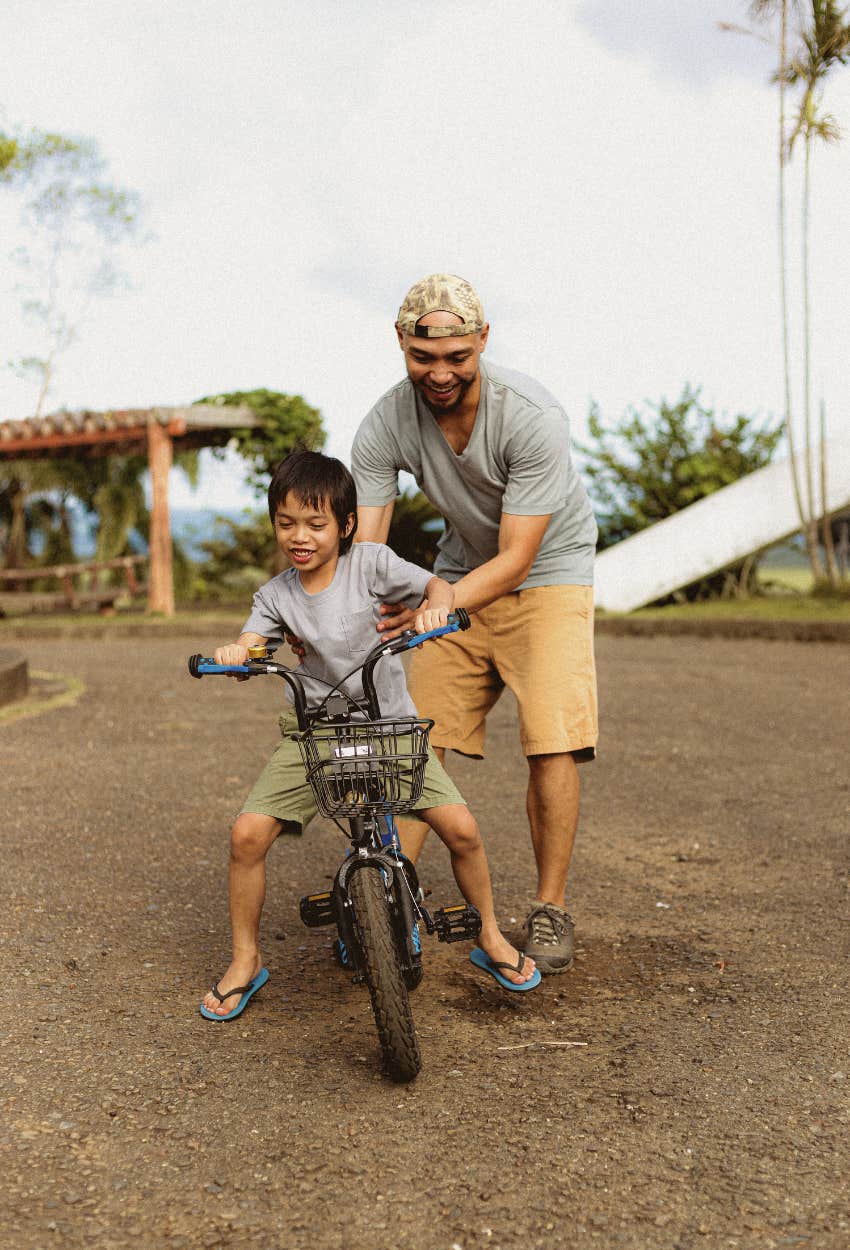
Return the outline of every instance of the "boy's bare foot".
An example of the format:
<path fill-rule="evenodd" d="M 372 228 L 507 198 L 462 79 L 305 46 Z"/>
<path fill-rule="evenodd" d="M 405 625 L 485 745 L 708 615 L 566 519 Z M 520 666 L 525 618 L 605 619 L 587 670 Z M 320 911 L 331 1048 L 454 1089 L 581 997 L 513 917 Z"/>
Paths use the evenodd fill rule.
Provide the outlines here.
<path fill-rule="evenodd" d="M 205 1008 L 216 1015 L 228 1015 L 238 1003 L 237 995 L 226 997 L 229 991 L 246 985 L 256 977 L 262 967 L 262 961 L 259 955 L 254 959 L 234 958 L 226 971 L 217 984 L 218 993 L 225 997 L 225 1002 L 220 1002 L 210 989 L 201 1002 Z"/>
<path fill-rule="evenodd" d="M 526 955 L 520 963 L 520 951 L 504 938 L 497 928 L 493 931 L 482 931 L 478 938 L 478 944 L 494 963 L 508 963 L 514 965 L 514 969 L 521 966 L 521 971 L 511 970 L 502 966 L 499 970 L 501 975 L 515 984 L 523 984 L 532 979 L 536 966 L 534 960 Z"/>

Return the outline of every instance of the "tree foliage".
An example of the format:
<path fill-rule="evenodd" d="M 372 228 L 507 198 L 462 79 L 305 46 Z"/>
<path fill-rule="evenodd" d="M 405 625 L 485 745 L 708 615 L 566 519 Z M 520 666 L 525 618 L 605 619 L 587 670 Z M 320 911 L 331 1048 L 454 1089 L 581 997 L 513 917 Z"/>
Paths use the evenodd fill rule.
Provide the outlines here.
<path fill-rule="evenodd" d="M 584 469 L 597 510 L 600 548 L 605 548 L 643 529 L 769 463 L 781 436 L 781 428 L 742 414 L 723 420 L 700 402 L 700 390 L 686 386 L 675 404 L 663 399 L 656 405 L 649 405 L 650 414 L 633 407 L 617 422 L 606 425 L 596 404 L 591 405 L 588 424 L 593 444 L 578 446 L 586 461 Z"/>
<path fill-rule="evenodd" d="M 111 185 L 106 179 L 106 166 L 93 140 L 35 131 L 22 138 L 0 133 L 0 180 L 22 196 L 21 222 L 25 241 L 11 253 L 22 274 L 18 287 L 23 315 L 32 327 L 26 353 L 8 363 L 20 377 L 33 377 L 38 387 L 33 411 L 40 416 L 55 378 L 59 358 L 76 340 L 94 299 L 114 293 L 125 279 L 119 259 L 119 247 L 136 233 L 141 205 L 137 193 Z"/>
<path fill-rule="evenodd" d="M 259 586 L 279 571 L 277 546 L 267 510 L 246 509 L 240 518 L 217 516 L 213 520 L 214 534 L 197 545 L 204 554 L 202 559 L 196 563 L 191 597 L 212 601 L 243 600 Z"/>
<path fill-rule="evenodd" d="M 442 516 L 421 491 L 401 494 L 395 502 L 387 544 L 401 557 L 419 566 L 430 570 L 434 566 L 441 529 Z"/>
<path fill-rule="evenodd" d="M 248 406 L 262 423 L 259 427 L 234 430 L 233 435 L 238 453 L 248 462 L 248 482 L 257 492 L 264 493 L 270 476 L 279 463 L 295 448 L 318 450 L 324 445 L 326 438 L 320 411 L 310 405 L 299 395 L 293 395 L 260 388 L 254 390 L 233 392 L 204 397 L 194 402 L 224 406 Z M 214 454 L 224 455 L 222 449 L 214 449 Z"/>

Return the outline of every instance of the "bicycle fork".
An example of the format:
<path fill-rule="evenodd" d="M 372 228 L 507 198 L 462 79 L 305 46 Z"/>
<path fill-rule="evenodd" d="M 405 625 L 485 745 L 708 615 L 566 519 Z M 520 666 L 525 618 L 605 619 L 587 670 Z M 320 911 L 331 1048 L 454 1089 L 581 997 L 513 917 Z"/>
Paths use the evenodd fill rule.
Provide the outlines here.
<path fill-rule="evenodd" d="M 410 989 L 421 979 L 421 932 L 423 927 L 430 936 L 436 934 L 439 941 L 450 942 L 474 939 L 480 931 L 480 915 L 474 906 L 463 904 L 440 908 L 433 915 L 424 907 L 424 898 L 414 865 L 401 851 L 395 822 L 390 814 L 383 814 L 368 825 L 361 817 L 350 820 L 353 850 L 343 861 L 338 870 L 331 890 L 305 896 L 300 903 L 301 920 L 310 928 L 335 924 L 339 938 L 341 963 L 354 971 L 356 981 L 362 980 L 363 960 L 359 948 L 348 885 L 353 872 L 376 867 L 381 871 L 387 895 L 400 966 Z"/>

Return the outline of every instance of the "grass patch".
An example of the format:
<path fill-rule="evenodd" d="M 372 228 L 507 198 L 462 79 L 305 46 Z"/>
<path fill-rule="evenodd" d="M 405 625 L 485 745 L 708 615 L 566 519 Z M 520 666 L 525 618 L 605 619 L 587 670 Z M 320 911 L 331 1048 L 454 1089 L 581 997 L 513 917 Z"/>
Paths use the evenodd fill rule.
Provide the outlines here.
<path fill-rule="evenodd" d="M 809 568 L 800 566 L 781 566 L 777 567 L 763 566 L 758 569 L 758 581 L 760 586 L 764 588 L 766 593 L 775 592 L 791 592 L 802 595 L 809 595 L 813 588 L 813 578 Z"/>
<path fill-rule="evenodd" d="M 8 723 L 74 704 L 85 690 L 84 683 L 75 678 L 39 671 L 29 672 L 30 688 L 25 698 L 0 708 L 0 725 Z"/>
<path fill-rule="evenodd" d="M 110 615 L 85 611 L 10 615 L 0 620 L 0 637 L 37 637 L 42 634 L 51 635 L 61 634 L 68 637 L 97 634 L 101 636 L 131 636 L 141 631 L 148 635 L 169 635 L 224 631 L 228 635 L 241 627 L 248 614 L 250 601 L 239 605 L 199 609 L 180 609 L 171 617 L 140 612 L 120 612 Z"/>
<path fill-rule="evenodd" d="M 707 620 L 733 620 L 752 619 L 776 621 L 823 621 L 850 620 L 850 603 L 847 599 L 788 595 L 768 595 L 750 598 L 730 600 L 710 600 L 692 604 L 672 605 L 661 608 L 643 608 L 627 615 L 637 618 Z"/>

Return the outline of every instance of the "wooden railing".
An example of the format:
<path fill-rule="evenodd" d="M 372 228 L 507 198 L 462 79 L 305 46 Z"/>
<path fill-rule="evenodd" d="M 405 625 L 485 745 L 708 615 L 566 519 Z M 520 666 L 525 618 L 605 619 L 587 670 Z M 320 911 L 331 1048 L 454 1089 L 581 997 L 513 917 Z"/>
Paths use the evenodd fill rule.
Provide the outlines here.
<path fill-rule="evenodd" d="M 84 606 L 96 606 L 104 610 L 112 607 L 117 599 L 129 595 L 133 597 L 146 593 L 147 585 L 136 576 L 140 566 L 148 564 L 148 556 L 138 555 L 121 557 L 104 561 L 93 561 L 17 569 L 0 569 L 0 591 L 6 590 L 6 598 L 8 602 L 19 597 L 43 601 L 38 606 L 77 609 Z M 25 589 L 26 584 L 44 580 L 57 581 L 61 589 L 60 593 L 33 593 Z M 104 585 L 104 574 L 121 569 L 124 573 L 123 584 Z"/>

